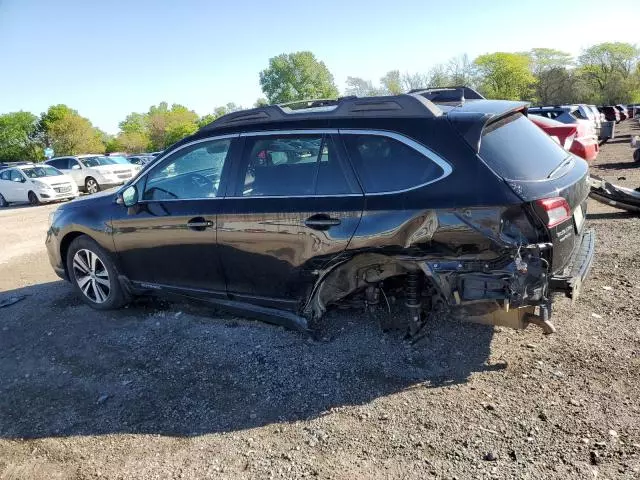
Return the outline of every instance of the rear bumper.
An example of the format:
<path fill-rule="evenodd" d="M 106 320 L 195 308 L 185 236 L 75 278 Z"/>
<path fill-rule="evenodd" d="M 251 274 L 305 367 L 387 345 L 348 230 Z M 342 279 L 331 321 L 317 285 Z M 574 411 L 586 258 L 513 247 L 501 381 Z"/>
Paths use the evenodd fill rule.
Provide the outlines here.
<path fill-rule="evenodd" d="M 574 251 L 572 256 L 569 262 L 562 272 L 556 273 L 550 279 L 549 286 L 552 293 L 563 293 L 569 298 L 575 299 L 579 294 L 583 283 L 586 279 L 591 268 L 595 254 L 595 231 L 589 230 L 583 233 L 580 243 Z"/>

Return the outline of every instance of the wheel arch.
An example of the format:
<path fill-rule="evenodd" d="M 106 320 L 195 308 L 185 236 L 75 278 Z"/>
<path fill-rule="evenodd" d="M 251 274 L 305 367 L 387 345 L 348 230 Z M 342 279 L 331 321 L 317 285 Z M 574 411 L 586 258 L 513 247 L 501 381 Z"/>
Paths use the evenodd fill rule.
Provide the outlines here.
<path fill-rule="evenodd" d="M 78 231 L 73 231 L 66 234 L 62 239 L 60 243 L 60 256 L 67 278 L 70 278 L 68 269 L 67 264 L 67 256 L 69 248 L 72 242 L 77 238 L 83 236 L 87 236 L 90 238 L 88 234 Z"/>

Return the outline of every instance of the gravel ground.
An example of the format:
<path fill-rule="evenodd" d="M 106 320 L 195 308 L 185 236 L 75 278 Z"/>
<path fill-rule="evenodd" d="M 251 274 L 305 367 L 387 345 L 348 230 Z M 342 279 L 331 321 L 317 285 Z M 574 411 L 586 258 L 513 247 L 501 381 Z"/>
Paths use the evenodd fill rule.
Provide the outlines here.
<path fill-rule="evenodd" d="M 591 276 L 576 304 L 560 298 L 553 317 L 558 333 L 545 337 L 535 328 L 520 331 L 449 322 L 433 325 L 429 336 L 416 348 L 405 343 L 398 333 L 384 333 L 361 312 L 329 314 L 324 338 L 318 342 L 274 326 L 232 317 L 208 308 L 146 300 L 117 312 L 96 312 L 80 303 L 70 287 L 52 274 L 42 242 L 51 206 L 0 210 L 0 226 L 5 240 L 0 256 L 0 297 L 25 294 L 25 300 L 0 310 L 0 479 L 305 478 L 363 479 L 414 478 L 502 478 L 535 479 L 640 478 L 640 327 L 636 308 L 640 299 L 640 227 L 637 218 L 591 201 L 588 221 L 598 234 L 597 258 Z M 618 139 L 604 145 L 592 172 L 618 184 L 640 186 L 640 171 L 631 162 L 630 133 L 640 134 L 640 128 L 627 122 L 619 127 Z"/>

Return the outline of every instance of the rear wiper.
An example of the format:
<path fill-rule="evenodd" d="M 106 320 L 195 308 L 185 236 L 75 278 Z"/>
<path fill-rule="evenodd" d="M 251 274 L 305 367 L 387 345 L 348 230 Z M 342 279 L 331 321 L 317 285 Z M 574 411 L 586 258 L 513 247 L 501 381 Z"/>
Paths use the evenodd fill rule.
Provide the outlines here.
<path fill-rule="evenodd" d="M 550 173 L 547 178 L 551 178 L 560 170 L 564 167 L 572 163 L 573 163 L 573 158 L 570 156 L 553 170 Z"/>

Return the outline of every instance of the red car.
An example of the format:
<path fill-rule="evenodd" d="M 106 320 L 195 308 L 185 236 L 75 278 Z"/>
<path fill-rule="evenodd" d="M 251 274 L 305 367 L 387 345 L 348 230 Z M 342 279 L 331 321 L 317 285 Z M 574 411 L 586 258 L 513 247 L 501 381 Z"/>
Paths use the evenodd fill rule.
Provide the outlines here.
<path fill-rule="evenodd" d="M 535 124 L 549 135 L 568 151 L 588 161 L 595 160 L 599 151 L 599 144 L 591 126 L 581 122 L 573 124 L 566 124 L 544 117 L 536 115 L 530 115 L 529 119 Z"/>

